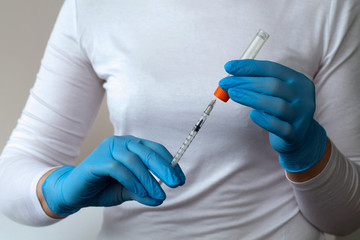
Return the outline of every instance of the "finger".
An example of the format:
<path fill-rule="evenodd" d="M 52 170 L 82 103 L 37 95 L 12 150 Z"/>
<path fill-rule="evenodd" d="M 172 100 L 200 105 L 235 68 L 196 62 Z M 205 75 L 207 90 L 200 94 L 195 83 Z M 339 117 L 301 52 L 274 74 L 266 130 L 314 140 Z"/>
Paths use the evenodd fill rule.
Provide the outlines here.
<path fill-rule="evenodd" d="M 259 77 L 235 76 L 231 76 L 223 79 L 219 82 L 219 86 L 224 90 L 227 91 L 231 88 L 235 87 L 244 89 L 249 90 L 271 96 L 278 97 L 290 102 L 293 100 L 293 96 L 295 96 L 293 87 L 286 81 L 281 80 L 277 78 L 271 77 Z"/>
<path fill-rule="evenodd" d="M 142 188 L 145 193 L 141 193 L 141 197 L 148 195 L 154 198 L 161 199 L 165 199 L 166 197 L 165 192 L 159 187 L 157 182 L 148 170 L 148 169 L 137 155 L 131 152 L 127 148 L 127 142 L 132 141 L 140 143 L 140 139 L 132 136 L 128 136 L 124 137 L 113 136 L 111 139 L 110 148 L 111 160 L 109 160 L 110 164 L 118 162 L 125 168 L 134 175 L 137 181 L 135 182 L 139 182 Z M 127 179 L 130 181 L 133 179 Z"/>
<path fill-rule="evenodd" d="M 123 194 L 122 194 L 124 190 L 129 191 L 120 183 L 117 180 L 113 179 L 108 182 L 110 182 L 108 186 L 107 186 L 100 192 L 98 197 L 92 198 L 90 205 L 93 206 L 106 206 L 104 207 L 110 206 L 114 206 L 120 204 L 125 201 L 129 200 L 131 199 L 124 199 Z"/>
<path fill-rule="evenodd" d="M 132 152 L 138 155 L 145 165 L 160 179 L 167 185 L 171 187 L 175 187 L 179 185 L 181 181 L 177 174 L 168 161 L 164 159 L 158 154 L 151 149 L 139 143 L 134 142 L 130 140 L 127 145 L 128 149 Z"/>
<path fill-rule="evenodd" d="M 127 168 L 135 175 L 140 182 L 145 188 L 149 196 L 153 198 L 158 199 L 164 200 L 166 198 L 166 194 L 165 193 L 159 185 L 155 178 L 152 176 L 148 169 L 144 164 L 142 160 L 139 157 L 139 156 L 132 152 L 128 151 L 122 151 L 120 156 L 117 156 L 116 151 L 113 151 L 114 160 L 115 159 L 117 159 Z"/>
<path fill-rule="evenodd" d="M 242 89 L 234 88 L 230 88 L 228 92 L 231 99 L 236 102 L 255 109 L 260 110 L 290 123 L 296 121 L 296 114 L 290 104 L 284 100 L 280 98 L 270 96 L 261 94 L 254 92 Z"/>
<path fill-rule="evenodd" d="M 149 148 L 158 154 L 166 161 L 170 164 L 173 158 L 173 157 L 169 151 L 162 145 L 161 144 L 148 140 L 142 139 L 141 138 L 140 143 Z"/>
<path fill-rule="evenodd" d="M 163 159 L 169 163 L 171 163 L 173 159 L 173 157 L 169 151 L 162 145 L 158 143 L 151 141 L 142 139 L 140 143 L 141 143 L 145 146 L 151 149 L 155 152 L 159 154 Z M 172 168 L 174 168 L 177 175 L 180 179 L 180 185 L 182 185 L 185 183 L 186 179 L 186 178 L 183 172 L 178 164 L 177 164 Z"/>
<path fill-rule="evenodd" d="M 186 177 L 179 165 L 180 164 L 177 164 L 173 167 L 175 171 L 178 175 L 180 179 L 180 184 L 179 184 L 180 186 L 184 185 L 186 181 Z"/>
<path fill-rule="evenodd" d="M 258 110 L 254 110 L 250 112 L 250 116 L 253 121 L 258 125 L 268 131 L 286 140 L 290 139 L 293 134 L 294 130 L 293 126 L 290 124 L 277 118 L 266 113 Z"/>
<path fill-rule="evenodd" d="M 273 62 L 269 61 L 263 61 L 248 59 L 244 60 L 234 60 L 230 61 L 225 64 L 225 69 L 229 74 L 239 76 L 250 76 L 269 77 L 273 77 L 278 78 L 283 80 L 287 80 L 291 76 L 294 74 L 299 75 L 305 76 L 304 75 L 292 69 L 278 63 Z"/>
<path fill-rule="evenodd" d="M 109 176 L 115 179 L 125 187 L 135 194 L 137 194 L 141 197 L 143 197 L 147 195 L 147 193 L 143 186 L 139 181 L 135 175 L 122 164 L 119 162 L 112 159 L 110 161 L 106 161 L 106 164 L 102 164 L 100 168 L 93 172 L 100 177 Z"/>
<path fill-rule="evenodd" d="M 118 205 L 126 201 L 135 200 L 145 205 L 152 206 L 157 206 L 161 204 L 165 200 L 161 199 L 154 199 L 148 196 L 144 196 L 142 197 L 132 192 L 127 189 L 121 184 L 115 180 L 114 181 L 113 183 L 112 183 L 103 190 L 98 198 L 94 198 L 92 203 L 90 204 L 93 206 L 113 206 Z"/>

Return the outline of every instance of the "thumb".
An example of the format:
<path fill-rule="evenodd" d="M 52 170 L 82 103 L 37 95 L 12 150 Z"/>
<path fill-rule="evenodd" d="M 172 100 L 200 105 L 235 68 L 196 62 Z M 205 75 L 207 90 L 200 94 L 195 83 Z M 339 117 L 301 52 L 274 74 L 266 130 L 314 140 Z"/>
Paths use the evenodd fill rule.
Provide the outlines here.
<path fill-rule="evenodd" d="M 134 200 L 142 204 L 149 206 L 158 206 L 162 204 L 164 200 L 154 199 L 148 196 L 144 197 L 140 197 L 136 194 L 135 194 L 124 188 L 123 193 L 122 192 L 123 199 L 127 199 L 124 201 L 130 200 Z"/>
<path fill-rule="evenodd" d="M 161 205 L 163 201 L 151 198 L 149 196 L 141 197 L 125 188 L 119 183 L 115 183 L 110 185 L 103 190 L 101 194 L 98 198 L 94 198 L 91 204 L 93 206 L 115 206 L 121 204 L 126 201 L 136 200 L 138 202 L 148 206 L 156 206 Z"/>

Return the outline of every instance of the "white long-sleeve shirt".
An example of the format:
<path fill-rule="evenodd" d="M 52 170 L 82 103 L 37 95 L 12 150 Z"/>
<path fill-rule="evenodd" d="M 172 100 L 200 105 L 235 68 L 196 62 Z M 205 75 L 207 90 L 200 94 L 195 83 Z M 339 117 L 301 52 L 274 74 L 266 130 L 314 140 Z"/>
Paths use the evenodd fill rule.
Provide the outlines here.
<path fill-rule="evenodd" d="M 105 92 L 115 135 L 132 135 L 161 143 L 174 154 L 210 100 L 219 80 L 227 75 L 222 67 L 228 60 L 237 59 L 260 27 L 271 34 L 270 38 L 257 58 L 278 62 L 305 74 L 315 83 L 317 108 L 315 118 L 325 128 L 332 143 L 331 157 L 325 169 L 316 177 L 304 183 L 290 182 L 280 166 L 277 154 L 270 146 L 267 132 L 251 121 L 248 108 L 232 102 L 217 104 L 210 117 L 180 162 L 188 180 L 184 186 L 174 189 L 164 187 L 168 198 L 160 207 L 150 208 L 135 202 L 127 202 L 116 207 L 106 208 L 100 239 L 302 239 L 322 239 L 322 230 L 340 235 L 360 227 L 360 169 L 356 162 L 360 160 L 360 66 L 359 38 L 360 34 L 359 0 L 300 1 L 290 0 L 217 1 L 213 0 L 130 1 L 112 0 L 95 1 L 83 0 L 66 0 L 49 41 L 37 79 L 17 126 L 3 152 L 0 161 L 0 207 L 10 218 L 25 224 L 40 226 L 57 222 L 44 214 L 36 195 L 36 185 L 42 175 L 55 166 L 74 164 L 80 145 L 93 121 Z"/>

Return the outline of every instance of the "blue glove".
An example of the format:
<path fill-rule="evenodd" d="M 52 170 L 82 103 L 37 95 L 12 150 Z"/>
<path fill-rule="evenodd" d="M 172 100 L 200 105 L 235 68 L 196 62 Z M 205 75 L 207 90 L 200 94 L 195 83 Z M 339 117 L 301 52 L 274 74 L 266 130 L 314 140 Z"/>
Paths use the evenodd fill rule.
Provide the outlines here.
<path fill-rule="evenodd" d="M 145 205 L 152 206 L 160 205 L 166 197 L 165 193 L 151 174 L 149 170 L 166 184 L 171 187 L 176 187 L 185 183 L 185 177 L 179 166 L 171 167 L 170 163 L 173 157 L 163 146 L 157 143 L 131 136 L 112 136 L 107 138 L 85 159 L 76 167 L 72 166 L 65 166 L 55 170 L 45 180 L 42 186 L 42 191 L 46 202 L 50 210 L 56 214 L 62 216 L 66 216 L 76 212 L 81 208 L 89 206 L 112 206 L 117 205 L 129 200 L 135 200 Z"/>
<path fill-rule="evenodd" d="M 257 124 L 268 131 L 271 145 L 275 151 L 279 152 L 279 161 L 283 168 L 290 172 L 299 172 L 308 169 L 320 160 L 324 153 L 327 140 L 326 133 L 323 127 L 313 119 L 315 108 L 315 88 L 313 82 L 304 75 L 282 65 L 272 62 L 267 61 L 245 60 L 236 60 L 226 63 L 225 70 L 232 75 L 223 79 L 219 82 L 219 86 L 224 90 L 228 92 L 231 99 L 236 102 L 255 109 L 250 112 L 251 119 Z"/>

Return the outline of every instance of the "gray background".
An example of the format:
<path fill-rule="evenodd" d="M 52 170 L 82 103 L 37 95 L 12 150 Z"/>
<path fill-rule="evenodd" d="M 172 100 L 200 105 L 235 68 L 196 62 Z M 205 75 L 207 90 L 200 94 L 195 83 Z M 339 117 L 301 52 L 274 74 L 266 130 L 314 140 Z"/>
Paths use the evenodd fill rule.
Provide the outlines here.
<path fill-rule="evenodd" d="M 0 109 L 0 149 L 3 148 L 11 132 L 14 127 L 28 96 L 29 91 L 35 80 L 36 76 L 45 47 L 58 13 L 63 1 L 47 0 L 0 0 Z M 87 208 L 74 215 L 69 217 L 54 225 L 46 227 L 37 228 L 25 226 L 15 223 L 0 214 L 0 239 L 13 240 L 21 239 L 40 240 L 80 240 L 84 239 L 88 240 L 95 239 L 98 232 L 101 226 L 102 218 L 102 208 Z M 113 130 L 108 118 L 108 113 L 104 101 L 96 120 L 90 131 L 89 135 L 82 145 L 81 156 L 76 160 L 79 161 L 85 157 L 106 137 L 112 134 Z M 350 240 L 360 239 L 354 235 L 345 239 Z M 335 239 L 328 235 L 327 239 Z"/>

